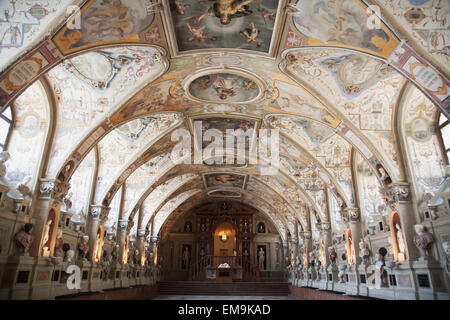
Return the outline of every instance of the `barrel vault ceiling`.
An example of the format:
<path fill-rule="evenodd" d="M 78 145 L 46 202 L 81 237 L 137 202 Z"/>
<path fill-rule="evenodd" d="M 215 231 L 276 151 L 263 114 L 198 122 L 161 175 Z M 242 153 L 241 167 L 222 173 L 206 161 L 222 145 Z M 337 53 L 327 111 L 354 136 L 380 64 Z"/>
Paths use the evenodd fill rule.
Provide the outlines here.
<path fill-rule="evenodd" d="M 70 182 L 74 210 L 86 212 L 86 203 L 111 206 L 108 225 L 115 225 L 119 216 L 134 222 L 140 209 L 144 214 L 144 225 L 154 224 L 156 231 L 169 229 L 174 219 L 200 202 L 231 200 L 252 205 L 270 218 L 283 236 L 295 233 L 295 224 L 306 229 L 312 220 L 316 224 L 332 220 L 337 208 L 356 207 L 355 180 L 355 157 L 376 173 L 381 187 L 386 181 L 379 168 L 384 168 L 392 181 L 403 181 L 404 174 L 396 143 L 397 113 L 405 99 L 405 92 L 417 91 L 427 105 L 434 105 L 447 115 L 449 110 L 448 85 L 450 3 L 444 0 L 376 0 L 370 1 L 348 0 L 280 0 L 172 0 L 152 1 L 146 0 L 34 1 L 17 0 L 0 2 L 0 104 L 4 107 L 15 103 L 15 98 L 41 88 L 43 99 L 47 100 L 49 120 L 55 127 L 42 176 Z M 251 140 L 255 144 L 261 129 L 280 129 L 279 150 L 280 166 L 277 174 L 263 175 L 262 167 L 270 165 L 272 159 L 263 157 L 254 165 L 247 156 L 244 164 L 196 164 L 174 163 L 172 151 L 177 142 L 171 139 L 173 131 L 183 129 L 190 134 L 193 148 L 205 148 L 194 129 L 194 121 L 202 120 L 202 129 L 215 128 L 223 132 L 229 129 L 255 130 Z M 413 70 L 417 64 L 430 72 L 438 84 L 427 83 Z"/>

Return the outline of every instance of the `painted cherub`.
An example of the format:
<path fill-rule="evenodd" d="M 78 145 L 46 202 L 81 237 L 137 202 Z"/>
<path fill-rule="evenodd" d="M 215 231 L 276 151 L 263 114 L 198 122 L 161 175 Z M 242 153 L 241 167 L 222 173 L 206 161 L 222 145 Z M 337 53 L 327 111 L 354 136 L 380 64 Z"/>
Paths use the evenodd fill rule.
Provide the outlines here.
<path fill-rule="evenodd" d="M 176 12 L 179 15 L 184 15 L 185 13 L 184 9 L 189 7 L 192 5 L 188 4 L 184 4 L 180 1 L 176 0 L 171 0 L 170 3 L 172 10 Z"/>
<path fill-rule="evenodd" d="M 260 0 L 247 0 L 243 1 L 239 0 L 215 0 L 215 4 L 193 21 L 197 24 L 204 18 L 207 16 L 217 17 L 220 18 L 221 24 L 229 24 L 232 18 L 237 17 L 247 16 L 253 13 L 249 8 L 248 4 L 262 1 Z"/>
<path fill-rule="evenodd" d="M 258 30 L 253 22 L 250 23 L 251 29 L 247 29 L 243 31 L 240 31 L 240 33 L 246 37 L 246 42 L 248 43 L 255 42 L 257 46 L 257 47 L 261 47 L 262 43 L 262 40 L 258 39 L 259 30 Z"/>
<path fill-rule="evenodd" d="M 201 43 L 204 42 L 209 39 L 213 41 L 217 39 L 216 38 L 209 34 L 204 35 L 203 32 L 205 28 L 205 26 L 196 28 L 197 27 L 192 27 L 188 22 L 187 24 L 188 30 L 191 35 L 192 33 L 192 37 L 188 38 L 188 41 L 197 41 Z"/>
<path fill-rule="evenodd" d="M 270 11 L 266 8 L 262 8 L 257 10 L 260 12 L 261 12 L 264 18 L 267 18 L 273 21 L 275 20 L 276 16 L 276 12 L 272 12 Z"/>

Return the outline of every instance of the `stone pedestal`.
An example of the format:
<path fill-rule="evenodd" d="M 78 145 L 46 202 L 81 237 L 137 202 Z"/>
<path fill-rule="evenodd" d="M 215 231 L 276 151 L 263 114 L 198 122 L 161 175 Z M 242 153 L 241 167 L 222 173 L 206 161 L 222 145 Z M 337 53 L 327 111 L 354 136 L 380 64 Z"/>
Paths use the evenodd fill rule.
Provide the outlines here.
<path fill-rule="evenodd" d="M 89 272 L 89 291 L 94 292 L 101 291 L 102 289 L 102 281 L 100 278 L 100 273 L 103 271 L 101 266 L 99 263 L 93 262 Z"/>
<path fill-rule="evenodd" d="M 3 283 L 2 294 L 8 299 L 30 299 L 30 288 L 33 281 L 33 274 L 36 258 L 28 255 L 21 256 L 9 256 L 4 266 L 3 279 L 4 279 Z"/>
<path fill-rule="evenodd" d="M 348 280 L 346 284 L 346 291 L 345 291 L 347 295 L 359 295 L 359 274 L 357 266 L 354 264 L 351 265 L 350 264 L 346 271 L 346 280 L 348 277 Z"/>
<path fill-rule="evenodd" d="M 84 292 L 89 291 L 89 279 L 91 274 L 92 268 L 92 263 L 85 259 L 79 259 L 76 264 L 80 267 L 81 280 L 80 289 L 81 287 L 80 292 Z"/>
<path fill-rule="evenodd" d="M 126 265 L 122 265 L 122 267 L 120 275 L 120 287 L 129 287 L 130 285 L 130 280 L 129 276 L 130 276 L 129 272 L 131 272 L 129 266 L 125 264 Z"/>
<path fill-rule="evenodd" d="M 413 300 L 417 298 L 416 290 L 416 286 L 415 275 L 412 269 L 411 261 L 405 261 L 403 262 L 397 263 L 395 267 L 391 270 L 389 268 L 385 268 L 388 274 L 388 278 L 389 285 L 393 290 L 393 298 L 400 300 Z M 393 277 L 395 277 L 395 286 L 393 283 Z M 388 293 L 389 297 L 392 293 Z"/>
<path fill-rule="evenodd" d="M 369 290 L 367 286 L 368 276 L 366 271 L 369 266 L 369 264 L 361 264 L 358 266 L 359 284 L 359 295 L 364 296 L 368 296 L 369 294 Z"/>
<path fill-rule="evenodd" d="M 415 273 L 415 279 L 417 290 L 417 298 L 421 300 L 432 300 L 438 298 L 437 293 L 445 291 L 445 288 L 442 270 L 439 262 L 433 258 L 429 259 L 419 258 L 419 260 L 413 262 L 413 266 Z"/>

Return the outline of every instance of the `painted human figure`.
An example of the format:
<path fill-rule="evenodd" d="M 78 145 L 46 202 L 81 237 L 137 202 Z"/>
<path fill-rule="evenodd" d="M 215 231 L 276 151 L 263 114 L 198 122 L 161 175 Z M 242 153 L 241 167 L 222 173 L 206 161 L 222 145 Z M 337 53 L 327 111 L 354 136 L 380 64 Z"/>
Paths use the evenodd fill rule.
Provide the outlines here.
<path fill-rule="evenodd" d="M 184 9 L 190 7 L 190 4 L 184 4 L 180 1 L 175 0 L 171 0 L 170 3 L 172 10 L 176 12 L 179 15 L 184 15 L 185 13 Z"/>
<path fill-rule="evenodd" d="M 262 46 L 262 40 L 260 39 L 258 39 L 259 30 L 258 30 L 253 22 L 250 23 L 250 28 L 243 31 L 240 31 L 241 34 L 245 36 L 246 40 L 246 44 L 247 43 L 255 42 L 258 48 Z"/>
<path fill-rule="evenodd" d="M 188 42 L 196 41 L 200 43 L 202 43 L 206 41 L 206 40 L 210 40 L 215 41 L 217 37 L 215 37 L 210 34 L 204 34 L 204 29 L 205 31 L 206 26 L 198 27 L 194 27 L 187 23 L 187 26 L 189 33 L 193 36 L 188 38 Z"/>
<path fill-rule="evenodd" d="M 261 247 L 258 253 L 258 257 L 259 269 L 262 270 L 264 269 L 265 253 L 262 247 Z"/>
<path fill-rule="evenodd" d="M 214 5 L 201 15 L 195 19 L 194 23 L 199 23 L 202 19 L 208 16 L 216 17 L 220 18 L 221 24 L 229 24 L 232 18 L 246 16 L 252 14 L 252 10 L 249 10 L 248 4 L 253 2 L 257 2 L 260 0 L 247 0 L 243 1 L 239 0 L 215 0 Z"/>

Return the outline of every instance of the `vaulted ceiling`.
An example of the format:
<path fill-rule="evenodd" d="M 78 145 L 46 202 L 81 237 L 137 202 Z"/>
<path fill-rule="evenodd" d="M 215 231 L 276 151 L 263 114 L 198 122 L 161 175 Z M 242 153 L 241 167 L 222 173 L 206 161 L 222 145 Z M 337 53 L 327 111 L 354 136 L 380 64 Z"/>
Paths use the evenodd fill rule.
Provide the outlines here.
<path fill-rule="evenodd" d="M 293 235 L 297 221 L 307 230 L 311 218 L 317 223 L 329 221 L 337 207 L 358 207 L 355 188 L 355 157 L 375 172 L 381 186 L 386 182 L 381 167 L 393 182 L 405 180 L 404 166 L 396 142 L 399 136 L 397 113 L 405 102 L 405 91 L 415 90 L 426 103 L 449 116 L 449 44 L 450 2 L 443 0 L 371 0 L 306 0 L 302 1 L 274 0 L 172 0 L 168 1 L 128 0 L 79 1 L 59 0 L 31 4 L 24 0 L 0 3 L 0 103 L 5 107 L 12 103 L 19 109 L 25 98 L 44 109 L 39 117 L 49 126 L 48 147 L 40 176 L 70 182 L 75 210 L 86 210 L 88 204 L 112 206 L 108 224 L 113 225 L 119 217 L 135 221 L 141 209 L 144 227 L 153 221 L 156 234 L 169 221 L 202 201 L 230 199 L 252 205 L 271 218 L 284 238 L 288 231 Z M 255 144 L 261 129 L 280 129 L 280 166 L 277 174 L 263 174 L 263 166 L 271 164 L 270 156 L 253 165 L 248 156 L 243 164 L 174 163 L 172 151 L 177 143 L 171 139 L 173 133 L 185 128 L 195 149 L 205 149 L 193 124 L 201 119 L 200 133 L 209 128 L 255 130 L 251 140 Z"/>

